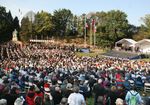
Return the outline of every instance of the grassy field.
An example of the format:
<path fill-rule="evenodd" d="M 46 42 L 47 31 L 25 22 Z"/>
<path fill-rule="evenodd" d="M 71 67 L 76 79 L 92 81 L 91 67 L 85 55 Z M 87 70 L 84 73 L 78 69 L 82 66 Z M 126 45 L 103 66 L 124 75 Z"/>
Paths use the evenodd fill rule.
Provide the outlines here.
<path fill-rule="evenodd" d="M 150 58 L 146 58 L 144 59 L 140 59 L 140 61 L 145 61 L 150 62 Z"/>
<path fill-rule="evenodd" d="M 93 51 L 92 49 L 90 53 L 77 52 L 76 53 L 77 56 L 82 57 L 83 56 L 94 57 L 98 55 L 100 55 L 106 52 L 106 51 L 99 49 L 94 49 Z"/>
<path fill-rule="evenodd" d="M 87 97 L 86 104 L 87 105 L 94 105 L 94 97 L 89 97 L 88 99 Z"/>

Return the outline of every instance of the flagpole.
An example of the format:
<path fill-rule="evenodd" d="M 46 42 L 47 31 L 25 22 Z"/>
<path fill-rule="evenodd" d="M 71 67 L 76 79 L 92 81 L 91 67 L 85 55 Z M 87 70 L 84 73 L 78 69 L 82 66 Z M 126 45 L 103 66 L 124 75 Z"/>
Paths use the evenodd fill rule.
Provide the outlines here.
<path fill-rule="evenodd" d="M 85 27 L 84 32 L 85 32 L 84 37 L 84 47 L 86 47 L 86 14 L 84 17 L 84 29 Z"/>
<path fill-rule="evenodd" d="M 93 30 L 94 42 L 94 48 L 96 44 L 96 40 L 95 31 L 95 21 L 97 20 L 94 20 L 93 26 Z"/>
<path fill-rule="evenodd" d="M 94 35 L 94 48 L 96 44 L 96 36 L 95 36 L 95 29 L 94 29 L 94 34 L 93 34 Z M 94 27 L 95 28 L 95 27 Z"/>
<path fill-rule="evenodd" d="M 92 21 L 90 24 L 90 45 L 92 46 L 93 43 L 92 38 L 93 37 L 92 32 Z"/>

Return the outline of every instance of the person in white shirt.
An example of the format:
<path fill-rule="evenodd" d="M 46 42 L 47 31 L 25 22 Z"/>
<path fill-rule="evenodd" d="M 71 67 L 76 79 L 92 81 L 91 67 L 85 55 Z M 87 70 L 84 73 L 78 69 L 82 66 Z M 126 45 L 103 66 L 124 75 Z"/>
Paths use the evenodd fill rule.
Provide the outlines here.
<path fill-rule="evenodd" d="M 71 93 L 68 98 L 68 104 L 71 105 L 86 105 L 86 103 L 83 95 L 79 93 L 79 88 L 80 87 L 76 86 L 73 88 L 74 92 L 75 93 Z"/>

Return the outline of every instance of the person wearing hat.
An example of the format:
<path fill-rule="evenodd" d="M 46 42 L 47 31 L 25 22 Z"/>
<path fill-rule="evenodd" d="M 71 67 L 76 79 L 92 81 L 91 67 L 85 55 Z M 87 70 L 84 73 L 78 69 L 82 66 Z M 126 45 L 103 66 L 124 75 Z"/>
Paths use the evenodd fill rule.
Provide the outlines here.
<path fill-rule="evenodd" d="M 83 95 L 79 93 L 79 87 L 78 86 L 74 86 L 73 90 L 74 92 L 69 95 L 68 100 L 68 104 L 71 105 L 86 105 L 86 103 Z"/>
<path fill-rule="evenodd" d="M 50 88 L 50 84 L 46 83 L 44 85 L 44 105 L 54 105 L 53 97 L 52 97 Z"/>

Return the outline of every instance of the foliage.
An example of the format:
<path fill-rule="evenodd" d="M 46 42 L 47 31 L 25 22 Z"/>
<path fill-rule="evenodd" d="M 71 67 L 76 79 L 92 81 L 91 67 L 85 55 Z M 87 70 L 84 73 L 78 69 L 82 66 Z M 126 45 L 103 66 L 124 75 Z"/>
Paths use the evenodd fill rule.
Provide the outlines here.
<path fill-rule="evenodd" d="M 44 37 L 48 37 L 46 36 L 51 34 L 50 33 L 53 27 L 52 22 L 52 18 L 51 14 L 43 11 L 39 12 L 35 15 L 35 20 L 33 24 L 34 24 L 34 29 L 36 30 L 34 30 L 36 34 L 37 36 L 38 34 L 38 37 L 43 39 Z"/>
<path fill-rule="evenodd" d="M 13 26 L 13 18 L 10 11 L 7 13 L 5 7 L 0 6 L 0 31 L 1 29 L 0 34 L 0 42 L 8 41 L 11 40 L 12 36 Z"/>
<path fill-rule="evenodd" d="M 29 41 L 29 40 L 31 36 L 31 25 L 30 27 L 31 21 L 30 22 L 28 17 L 25 18 L 23 18 L 21 22 L 21 26 L 20 35 L 21 40 L 25 42 L 28 41 Z"/>
<path fill-rule="evenodd" d="M 66 9 L 58 9 L 60 10 L 55 10 L 53 14 L 52 22 L 54 26 L 53 31 L 54 29 L 54 33 L 58 36 L 63 36 L 63 38 L 66 34 L 67 32 L 66 28 L 67 30 L 67 23 L 71 21 L 73 17 L 73 15 L 70 10 Z"/>
<path fill-rule="evenodd" d="M 21 21 L 21 28 L 19 25 L 19 21 L 17 17 L 13 19 L 10 11 L 8 12 L 7 13 L 5 7 L 0 6 L 0 36 L 0 41 L 6 41 L 11 40 L 13 30 L 16 29 L 19 31 L 19 37 L 20 37 L 22 41 L 29 41 L 30 38 L 46 39 L 49 37 L 59 38 L 62 39 L 67 38 L 68 42 L 72 42 L 72 38 L 71 40 L 70 37 L 80 38 L 84 39 L 85 21 L 87 25 L 86 30 L 87 42 L 89 42 L 93 45 L 93 27 L 92 22 L 93 18 L 95 21 L 96 31 L 95 36 L 96 34 L 96 45 L 100 47 L 101 48 L 111 48 L 113 47 L 115 42 L 123 38 L 132 38 L 135 40 L 140 40 L 144 38 L 150 38 L 150 14 L 146 15 L 142 19 L 144 24 L 139 27 L 129 24 L 127 18 L 127 14 L 119 10 L 113 10 L 106 12 L 103 11 L 94 13 L 91 12 L 87 14 L 83 14 L 79 16 L 74 15 L 69 9 L 64 9 L 54 10 L 53 15 L 47 12 L 42 11 L 36 13 L 34 22 L 29 19 L 24 17 Z M 83 43 L 84 41 L 80 42 Z"/>
<path fill-rule="evenodd" d="M 137 34 L 135 34 L 133 38 L 136 40 L 138 40 L 150 38 L 150 14 L 146 14 L 148 15 L 144 15 L 146 16 L 140 19 L 142 19 L 144 24 L 141 25 Z"/>
<path fill-rule="evenodd" d="M 96 13 L 97 19 L 97 44 L 100 45 L 102 46 L 100 47 L 110 47 L 114 46 L 114 44 L 116 41 L 121 39 L 122 38 L 127 37 L 127 34 L 129 25 L 127 19 L 127 15 L 123 12 L 118 10 L 114 11 L 116 10 L 110 10 L 112 11 L 105 12 L 101 11 L 103 12 L 98 12 Z"/>

